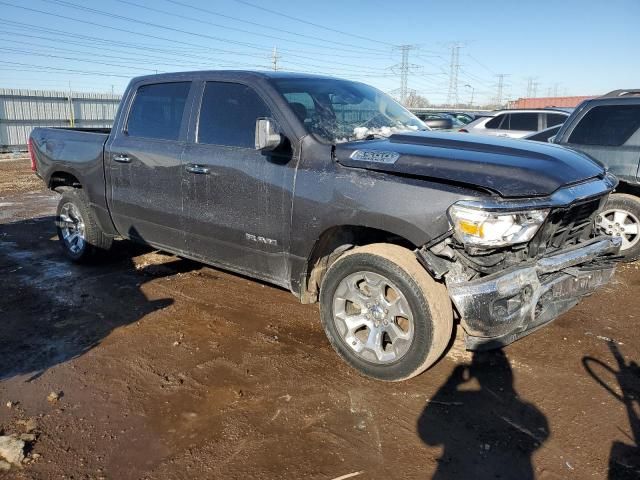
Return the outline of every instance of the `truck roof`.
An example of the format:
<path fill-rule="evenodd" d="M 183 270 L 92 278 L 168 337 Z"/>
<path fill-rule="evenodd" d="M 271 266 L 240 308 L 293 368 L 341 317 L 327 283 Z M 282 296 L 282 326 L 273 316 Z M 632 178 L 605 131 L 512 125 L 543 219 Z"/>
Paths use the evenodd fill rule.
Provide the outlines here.
<path fill-rule="evenodd" d="M 260 78 L 264 79 L 273 78 L 304 78 L 327 79 L 336 79 L 337 77 L 322 75 L 282 71 L 271 71 L 267 70 L 263 71 L 255 70 L 201 70 L 197 71 L 174 72 L 148 75 L 136 77 L 133 80 L 137 81 L 158 80 L 193 79 L 222 77 L 233 77 L 239 80 L 243 79 L 247 80 Z"/>

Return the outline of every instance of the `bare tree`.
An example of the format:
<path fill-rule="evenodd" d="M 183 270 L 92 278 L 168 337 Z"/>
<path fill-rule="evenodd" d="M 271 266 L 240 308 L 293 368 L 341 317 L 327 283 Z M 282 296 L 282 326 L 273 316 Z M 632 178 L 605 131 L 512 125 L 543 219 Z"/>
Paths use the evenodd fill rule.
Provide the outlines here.
<path fill-rule="evenodd" d="M 404 106 L 408 108 L 420 108 L 429 107 L 430 103 L 427 98 L 417 94 L 413 89 L 407 96 L 405 101 Z"/>

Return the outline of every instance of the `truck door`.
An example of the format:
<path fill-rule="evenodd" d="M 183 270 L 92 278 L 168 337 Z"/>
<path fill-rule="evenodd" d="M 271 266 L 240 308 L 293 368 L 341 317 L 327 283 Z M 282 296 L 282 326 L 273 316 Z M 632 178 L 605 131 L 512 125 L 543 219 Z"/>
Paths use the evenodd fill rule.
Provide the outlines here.
<path fill-rule="evenodd" d="M 274 117 L 269 107 L 253 88 L 239 83 L 212 81 L 203 83 L 202 100 L 196 114 L 197 125 L 183 155 L 183 172 L 187 245 L 190 254 L 209 263 L 226 267 L 288 287 L 289 278 L 286 254 L 289 246 L 290 224 L 295 166 L 289 148 L 281 152 L 263 152 L 255 150 L 255 124 L 258 117 Z"/>
<path fill-rule="evenodd" d="M 108 179 L 110 208 L 113 220 L 119 232 L 129 238 L 135 238 L 156 246 L 181 251 L 185 249 L 185 241 L 181 184 L 182 169 L 180 161 L 183 151 L 188 119 L 187 108 L 191 82 L 180 82 L 145 84 L 137 87 L 128 111 L 124 107 L 121 114 L 127 117 L 120 120 L 111 142 L 105 150 L 105 162 Z"/>

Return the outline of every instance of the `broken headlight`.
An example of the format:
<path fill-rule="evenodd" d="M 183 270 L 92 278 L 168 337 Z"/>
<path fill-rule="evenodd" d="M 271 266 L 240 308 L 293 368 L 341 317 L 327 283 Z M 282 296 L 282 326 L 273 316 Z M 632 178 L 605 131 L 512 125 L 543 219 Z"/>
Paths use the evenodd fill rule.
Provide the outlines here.
<path fill-rule="evenodd" d="M 544 209 L 521 211 L 489 211 L 454 203 L 448 210 L 449 219 L 454 231 L 455 236 L 461 243 L 469 245 L 491 247 L 497 247 L 529 242 L 543 223 L 549 211 L 548 209 Z"/>

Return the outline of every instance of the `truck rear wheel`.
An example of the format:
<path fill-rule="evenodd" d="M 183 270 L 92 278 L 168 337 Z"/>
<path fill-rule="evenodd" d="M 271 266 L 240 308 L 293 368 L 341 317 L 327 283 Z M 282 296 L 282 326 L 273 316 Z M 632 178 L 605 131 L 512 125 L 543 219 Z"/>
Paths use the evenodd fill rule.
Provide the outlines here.
<path fill-rule="evenodd" d="M 113 238 L 104 234 L 97 224 L 82 189 L 72 189 L 64 192 L 57 207 L 56 220 L 57 234 L 66 255 L 73 261 L 79 263 L 86 263 L 96 258 L 96 254 L 108 250 L 111 246 Z"/>
<path fill-rule="evenodd" d="M 445 286 L 434 281 L 420 264 L 412 252 L 402 247 L 390 244 L 374 244 L 350 250 L 331 265 L 323 279 L 320 292 L 321 320 L 328 339 L 339 355 L 350 365 L 366 376 L 386 381 L 398 381 L 410 378 L 424 371 L 439 359 L 451 338 L 453 330 L 453 313 L 450 299 Z"/>
<path fill-rule="evenodd" d="M 609 235 L 621 237 L 622 241 L 622 245 L 620 253 L 624 257 L 622 261 L 629 262 L 634 261 L 640 257 L 640 198 L 627 194 L 613 193 L 609 198 L 602 212 L 600 212 L 596 220 L 596 226 L 603 232 Z"/>

